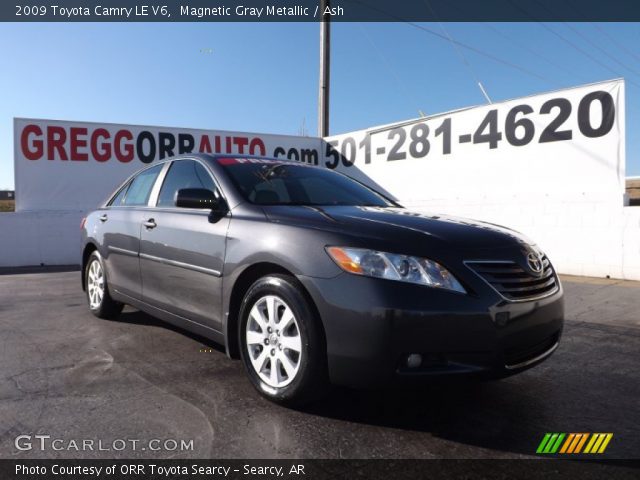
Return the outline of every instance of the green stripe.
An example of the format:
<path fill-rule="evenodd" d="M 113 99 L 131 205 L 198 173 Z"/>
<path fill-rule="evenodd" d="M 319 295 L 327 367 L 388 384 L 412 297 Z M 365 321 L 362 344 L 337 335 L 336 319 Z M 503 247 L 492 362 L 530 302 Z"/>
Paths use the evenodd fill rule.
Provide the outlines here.
<path fill-rule="evenodd" d="M 550 452 L 551 453 L 556 453 L 560 446 L 563 439 L 564 439 L 565 435 L 565 433 L 560 433 L 555 444 L 552 448 Z"/>
<path fill-rule="evenodd" d="M 551 436 L 551 433 L 546 433 L 543 439 L 539 445 L 536 451 L 536 453 L 542 453 L 545 446 L 547 442 Z"/>
<path fill-rule="evenodd" d="M 558 436 L 558 433 L 557 433 L 552 434 L 552 435 L 544 449 L 543 453 L 551 453 L 551 449 L 554 444 L 555 441 Z"/>

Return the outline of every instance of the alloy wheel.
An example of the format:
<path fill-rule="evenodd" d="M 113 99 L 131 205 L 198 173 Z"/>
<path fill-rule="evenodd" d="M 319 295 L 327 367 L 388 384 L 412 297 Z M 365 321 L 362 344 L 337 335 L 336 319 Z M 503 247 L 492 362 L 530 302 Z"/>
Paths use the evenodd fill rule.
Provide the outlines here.
<path fill-rule="evenodd" d="M 93 260 L 89 266 L 87 280 L 87 286 L 90 309 L 98 309 L 102 302 L 104 295 L 104 274 L 101 263 L 97 260 Z"/>
<path fill-rule="evenodd" d="M 274 295 L 267 295 L 258 299 L 251 308 L 246 326 L 246 346 L 252 366 L 262 381 L 267 385 L 274 388 L 280 388 L 289 385 L 294 379 L 299 370 L 302 358 L 302 341 L 298 323 L 292 310 L 282 298 Z"/>

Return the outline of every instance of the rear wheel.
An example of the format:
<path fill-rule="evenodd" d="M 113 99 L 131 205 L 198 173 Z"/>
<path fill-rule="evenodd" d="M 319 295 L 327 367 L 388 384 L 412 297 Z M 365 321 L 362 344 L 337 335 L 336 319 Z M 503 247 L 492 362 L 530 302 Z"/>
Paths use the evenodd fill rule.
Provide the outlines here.
<path fill-rule="evenodd" d="M 240 310 L 239 335 L 241 343 L 241 355 L 249 377 L 254 387 L 264 396 L 278 403 L 289 405 L 299 405 L 320 397 L 326 390 L 328 384 L 326 370 L 326 350 L 319 320 L 308 300 L 295 278 L 284 275 L 270 275 L 260 279 L 253 284 L 245 296 Z"/>
<path fill-rule="evenodd" d="M 98 251 L 94 251 L 90 256 L 85 269 L 85 281 L 87 298 L 90 310 L 95 316 L 105 319 L 111 319 L 116 317 L 122 312 L 124 305 L 112 299 L 109 293 L 105 269 L 103 260 Z"/>

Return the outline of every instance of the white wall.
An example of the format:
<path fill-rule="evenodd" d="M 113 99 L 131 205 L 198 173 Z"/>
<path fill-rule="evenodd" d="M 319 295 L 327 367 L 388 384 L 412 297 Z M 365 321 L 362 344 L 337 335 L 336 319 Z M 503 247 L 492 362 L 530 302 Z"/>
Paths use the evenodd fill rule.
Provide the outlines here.
<path fill-rule="evenodd" d="M 592 198 L 588 201 L 576 201 L 572 198 L 538 199 L 505 199 L 501 202 L 459 198 L 454 200 L 426 202 L 405 202 L 406 207 L 425 213 L 443 213 L 486 221 L 510 227 L 523 233 L 537 243 L 548 254 L 559 273 L 586 276 L 619 278 L 640 281 L 640 207 L 623 207 L 621 202 L 608 202 L 606 198 Z"/>
<path fill-rule="evenodd" d="M 622 261 L 622 274 L 620 278 L 640 280 L 640 206 L 634 207 L 626 207 L 623 209 Z"/>
<path fill-rule="evenodd" d="M 80 264 L 81 253 L 80 222 L 84 214 L 79 211 L 43 211 L 37 212 L 0 213 L 0 267 L 30 266 L 45 265 L 73 265 Z"/>

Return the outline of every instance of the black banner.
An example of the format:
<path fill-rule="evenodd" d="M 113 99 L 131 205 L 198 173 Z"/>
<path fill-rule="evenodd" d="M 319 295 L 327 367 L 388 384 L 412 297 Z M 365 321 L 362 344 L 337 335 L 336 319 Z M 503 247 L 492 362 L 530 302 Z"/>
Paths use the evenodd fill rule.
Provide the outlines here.
<path fill-rule="evenodd" d="M 223 22 L 297 21 L 312 22 L 320 20 L 324 17 L 337 22 L 450 22 L 454 21 L 475 22 L 521 22 L 544 21 L 553 22 L 570 21 L 631 22 L 640 21 L 640 3 L 636 0 L 405 0 L 396 3 L 385 0 L 328 0 L 328 6 L 318 0 L 247 0 L 243 1 L 205 0 L 153 0 L 136 2 L 129 0 L 98 0 L 92 1 L 70 0 L 16 0 L 0 3 L 0 21 L 5 22 Z"/>
<path fill-rule="evenodd" d="M 638 462 L 626 461 L 616 461 L 518 460 L 296 460 L 194 460 L 0 460 L 0 478 L 7 480 L 21 479 L 62 480 L 119 479 L 144 480 L 177 479 L 271 479 L 280 478 L 284 480 L 317 479 L 426 479 L 469 480 L 489 478 L 519 479 L 542 478 L 549 480 L 568 478 L 577 478 L 581 480 L 602 479 L 638 479 Z"/>

